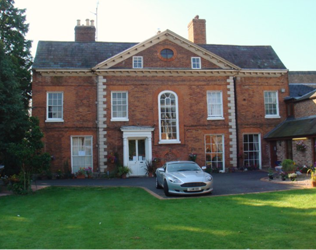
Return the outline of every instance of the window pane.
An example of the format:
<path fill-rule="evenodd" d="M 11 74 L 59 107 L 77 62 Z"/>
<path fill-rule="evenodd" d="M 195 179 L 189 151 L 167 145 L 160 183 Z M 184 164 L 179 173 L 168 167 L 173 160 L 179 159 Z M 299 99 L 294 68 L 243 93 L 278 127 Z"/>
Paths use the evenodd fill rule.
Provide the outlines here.
<path fill-rule="evenodd" d="M 63 97 L 62 99 L 63 94 L 61 93 L 48 93 L 47 98 L 48 98 L 47 103 L 48 104 L 47 109 L 47 119 L 62 119 L 63 117 Z"/>
<path fill-rule="evenodd" d="M 127 92 L 112 92 L 112 118 L 127 118 L 127 112 L 128 104 L 127 97 Z"/>
<path fill-rule="evenodd" d="M 86 168 L 90 167 L 93 168 L 92 155 L 93 155 L 92 150 L 92 136 L 83 136 L 81 137 L 72 137 L 72 167 L 73 173 L 75 173 L 81 168 Z"/>
<path fill-rule="evenodd" d="M 205 137 L 205 141 L 206 167 L 207 165 L 209 169 L 210 167 L 212 171 L 223 171 L 224 169 L 223 147 L 223 135 L 206 135 Z"/>
<path fill-rule="evenodd" d="M 265 110 L 265 114 L 268 115 L 278 115 L 278 111 L 277 104 L 278 106 L 277 96 L 277 92 L 269 92 L 268 91 L 264 92 L 264 94 Z"/>
<path fill-rule="evenodd" d="M 177 108 L 176 97 L 174 94 L 170 93 L 165 93 L 160 96 L 160 118 L 161 122 L 160 126 L 161 138 L 163 140 L 171 140 L 178 139 L 177 137 L 178 127 L 177 118 L 178 120 L 177 113 Z"/>
<path fill-rule="evenodd" d="M 222 106 L 223 108 L 222 99 L 222 92 L 209 92 L 207 93 L 208 109 L 208 116 L 211 117 L 222 117 Z"/>
<path fill-rule="evenodd" d="M 244 162 L 243 160 L 244 166 L 245 168 L 252 167 L 258 168 L 260 165 L 260 146 L 259 142 L 260 138 L 258 134 L 247 134 L 249 135 L 244 135 L 243 147 L 244 149 Z"/>

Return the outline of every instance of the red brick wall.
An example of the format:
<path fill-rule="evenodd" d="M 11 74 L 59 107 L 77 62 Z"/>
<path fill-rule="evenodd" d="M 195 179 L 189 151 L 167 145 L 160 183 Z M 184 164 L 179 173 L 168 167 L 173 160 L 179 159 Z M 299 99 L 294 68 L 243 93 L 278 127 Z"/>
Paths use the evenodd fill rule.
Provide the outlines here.
<path fill-rule="evenodd" d="M 262 166 L 270 166 L 270 156 L 269 143 L 264 140 L 262 137 L 280 123 L 286 119 L 286 107 L 284 102 L 284 98 L 289 95 L 287 75 L 276 78 L 272 77 L 271 78 L 267 77 L 251 77 L 237 78 L 236 83 L 237 112 L 238 130 L 239 150 L 243 151 L 242 143 L 243 141 L 243 134 L 248 134 L 252 133 L 261 134 L 262 149 Z M 268 91 L 278 91 L 279 109 L 280 118 L 269 119 L 265 118 L 264 99 L 264 91 Z M 285 88 L 285 93 L 281 93 L 280 88 Z"/>
<path fill-rule="evenodd" d="M 33 110 L 33 116 L 39 117 L 41 130 L 44 134 L 45 151 L 54 156 L 54 160 L 51 162 L 52 170 L 53 172 L 63 168 L 64 161 L 68 160 L 70 165 L 71 156 L 70 137 L 76 135 L 89 135 L 93 136 L 93 155 L 94 167 L 96 171 L 98 163 L 97 160 L 97 148 L 94 146 L 97 144 L 96 123 L 96 82 L 95 77 L 76 77 L 72 76 L 58 77 L 41 76 L 37 73 L 34 73 L 32 86 L 33 96 L 32 100 Z M 46 93 L 49 91 L 62 91 L 64 94 L 64 108 L 63 112 L 64 122 L 45 122 L 46 118 Z"/>
<path fill-rule="evenodd" d="M 166 68 L 187 69 L 191 69 L 191 57 L 199 57 L 199 56 L 176 44 L 168 40 L 165 40 L 137 54 L 137 56 L 143 56 L 143 68 L 155 68 L 159 69 Z M 160 57 L 160 51 L 166 48 L 172 49 L 175 53 L 174 60 L 169 61 L 161 60 Z M 116 65 L 111 68 L 132 68 L 132 57 Z M 201 59 L 202 69 L 216 69 L 220 67 L 202 58 Z"/>
<path fill-rule="evenodd" d="M 295 104 L 294 108 L 295 110 L 295 118 L 299 118 L 308 116 L 312 116 L 316 114 L 316 99 L 310 99 L 308 100 L 296 103 Z"/>
<path fill-rule="evenodd" d="M 107 131 L 108 149 L 114 152 L 117 150 L 122 158 L 122 133 L 119 128 L 122 126 L 154 126 L 155 128 L 153 135 L 153 157 L 157 157 L 166 160 L 170 159 L 175 160 L 187 160 L 189 153 L 198 153 L 197 162 L 203 166 L 205 162 L 204 134 L 215 134 L 220 133 L 225 135 L 225 141 L 227 148 L 229 147 L 227 94 L 227 77 L 215 77 L 211 79 L 204 77 L 144 77 L 106 77 L 107 81 L 107 113 L 109 114 L 107 126 Z M 158 104 L 158 94 L 165 90 L 170 90 L 176 93 L 178 97 L 180 138 L 181 144 L 173 144 L 163 145 L 159 144 Z M 124 90 L 128 91 L 129 109 L 129 122 L 110 122 L 111 111 L 110 107 L 111 103 L 111 91 L 118 91 Z M 206 94 L 208 90 L 223 90 L 224 114 L 225 120 L 215 121 L 207 121 L 207 115 Z M 227 159 L 229 156 L 229 152 L 227 149 L 226 153 Z"/>
<path fill-rule="evenodd" d="M 206 44 L 206 20 L 204 19 L 199 19 L 199 17 L 197 16 L 189 23 L 188 28 L 188 32 L 189 40 L 194 43 L 199 44 Z"/>
<path fill-rule="evenodd" d="M 95 34 L 96 28 L 93 26 L 76 26 L 75 29 L 75 41 L 78 42 L 95 42 Z"/>

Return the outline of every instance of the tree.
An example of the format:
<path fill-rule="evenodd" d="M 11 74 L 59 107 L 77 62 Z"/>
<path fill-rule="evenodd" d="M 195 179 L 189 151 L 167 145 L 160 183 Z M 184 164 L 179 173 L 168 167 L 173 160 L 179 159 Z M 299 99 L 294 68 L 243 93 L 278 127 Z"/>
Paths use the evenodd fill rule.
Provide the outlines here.
<path fill-rule="evenodd" d="M 32 57 L 30 51 L 31 45 L 31 41 L 25 39 L 24 35 L 25 36 L 28 31 L 29 24 L 25 24 L 26 18 L 25 13 L 25 9 L 20 9 L 14 8 L 14 0 L 0 0 L 0 40 L 2 41 L 3 45 L 2 45 L 5 52 L 10 58 L 13 63 L 14 67 L 14 72 L 22 94 L 24 107 L 28 109 L 29 105 L 29 101 L 31 98 L 31 75 Z"/>
<path fill-rule="evenodd" d="M 23 38 L 28 30 L 28 25 L 24 24 L 25 20 L 24 11 L 13 7 L 14 0 L 0 0 L 0 139 L 0 163 L 5 163 L 6 168 L 16 172 L 17 170 L 12 169 L 12 162 L 5 158 L 7 149 L 10 143 L 21 143 L 29 126 L 28 113 L 29 101 L 31 97 L 31 73 L 30 69 L 32 64 L 32 59 L 30 53 L 31 43 Z"/>
<path fill-rule="evenodd" d="M 43 153 L 43 149 L 44 145 L 42 141 L 43 134 L 40 130 L 38 118 L 34 117 L 30 117 L 29 122 L 30 122 L 30 126 L 29 130 L 25 134 L 25 136 L 22 142 L 18 144 L 16 143 L 12 143 L 9 145 L 7 153 L 9 157 L 15 159 L 15 163 L 20 167 L 21 171 L 19 175 L 19 182 L 14 184 L 13 191 L 20 193 L 27 193 L 31 188 L 31 184 L 32 174 L 36 173 L 40 173 L 44 170 L 48 169 L 50 165 L 51 158 L 48 153 Z"/>

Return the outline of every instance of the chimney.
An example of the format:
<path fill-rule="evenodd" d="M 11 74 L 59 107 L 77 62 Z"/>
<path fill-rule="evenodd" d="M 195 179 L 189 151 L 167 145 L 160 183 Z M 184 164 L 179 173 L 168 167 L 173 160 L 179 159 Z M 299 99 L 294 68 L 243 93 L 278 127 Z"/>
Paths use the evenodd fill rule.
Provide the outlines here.
<path fill-rule="evenodd" d="M 198 14 L 188 25 L 188 30 L 189 40 L 194 43 L 197 44 L 206 44 L 206 20 L 204 19 L 199 19 L 199 18 Z"/>
<path fill-rule="evenodd" d="M 91 25 L 89 19 L 86 19 L 86 26 L 84 25 L 81 26 L 80 24 L 80 20 L 77 20 L 77 24 L 75 28 L 75 41 L 78 42 L 95 42 L 95 37 L 96 29 L 94 25 L 94 21 L 92 19 L 91 21 Z"/>

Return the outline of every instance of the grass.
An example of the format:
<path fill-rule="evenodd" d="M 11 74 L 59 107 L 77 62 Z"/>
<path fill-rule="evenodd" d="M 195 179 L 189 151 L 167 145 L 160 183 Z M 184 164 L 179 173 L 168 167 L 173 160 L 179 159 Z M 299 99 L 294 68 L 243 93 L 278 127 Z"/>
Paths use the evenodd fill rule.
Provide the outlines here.
<path fill-rule="evenodd" d="M 56 248 L 122 248 L 153 248 L 157 249 L 166 248 L 240 248 L 272 248 L 301 249 L 316 248 L 315 234 L 316 230 L 316 189 L 296 190 L 282 192 L 216 197 L 187 198 L 183 199 L 161 200 L 156 199 L 142 189 L 136 188 L 98 188 L 94 187 L 72 188 L 51 187 L 37 192 L 28 196 L 8 196 L 0 198 L 0 248 Z"/>

